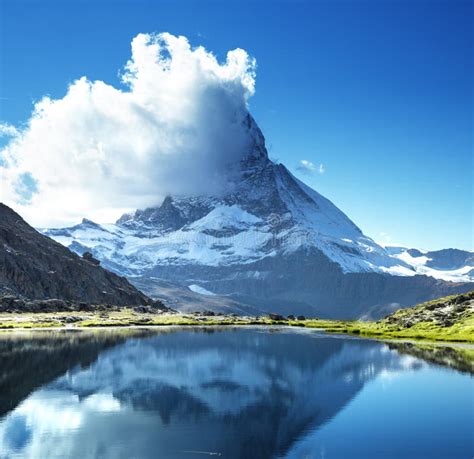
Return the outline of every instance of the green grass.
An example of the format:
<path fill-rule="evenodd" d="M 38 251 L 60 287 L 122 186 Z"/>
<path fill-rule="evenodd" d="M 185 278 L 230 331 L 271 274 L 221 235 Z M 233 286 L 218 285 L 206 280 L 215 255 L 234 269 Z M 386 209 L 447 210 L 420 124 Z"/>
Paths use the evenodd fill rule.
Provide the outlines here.
<path fill-rule="evenodd" d="M 128 308 L 103 312 L 77 312 L 0 314 L 0 329 L 7 330 L 17 329 L 50 328 L 64 327 L 71 328 L 148 326 L 201 326 L 284 325 L 320 329 L 330 333 L 339 333 L 381 339 L 423 340 L 453 342 L 474 343 L 474 312 L 472 308 L 468 308 L 458 315 L 454 324 L 450 326 L 444 326 L 434 320 L 428 321 L 418 321 L 408 327 L 402 325 L 404 318 L 419 317 L 427 307 L 452 300 L 454 296 L 440 299 L 421 304 L 413 308 L 401 310 L 392 315 L 392 321 L 386 319 L 376 322 L 345 321 L 310 319 L 300 321 L 294 320 L 275 321 L 267 317 L 200 316 L 191 314 L 176 314 L 166 313 L 158 314 L 138 313 Z"/>
<path fill-rule="evenodd" d="M 409 328 L 402 328 L 395 325 L 391 325 L 381 322 L 361 322 L 357 321 L 337 322 L 328 323 L 328 321 L 306 321 L 304 326 L 312 328 L 320 328 L 330 333 L 347 333 L 347 334 L 384 339 L 404 339 L 423 340 L 474 343 L 474 318 L 471 317 L 466 320 L 449 327 L 442 327 L 437 325 L 432 322 L 421 322 Z"/>
<path fill-rule="evenodd" d="M 7 330 L 16 329 L 49 328 L 65 327 L 70 328 L 113 327 L 146 326 L 220 326 L 253 325 L 270 325 L 278 323 L 264 317 L 258 319 L 226 316 L 205 317 L 188 314 L 158 314 L 136 313 L 131 309 L 125 308 L 117 311 L 111 311 L 105 314 L 100 312 L 76 312 L 40 313 L 0 314 L 0 329 Z M 72 316 L 76 319 L 69 324 L 67 319 Z"/>
<path fill-rule="evenodd" d="M 310 319 L 302 321 L 274 321 L 267 318 L 256 319 L 252 318 L 217 317 L 195 317 L 190 315 L 168 314 L 153 315 L 149 314 L 137 315 L 129 311 L 111 314 L 107 317 L 101 317 L 90 313 L 70 325 L 58 317 L 58 313 L 50 313 L 54 318 L 50 317 L 45 313 L 35 318 L 34 314 L 22 315 L 0 316 L 0 329 L 56 328 L 61 327 L 75 328 L 104 327 L 153 326 L 221 326 L 264 325 L 268 326 L 281 325 L 319 329 L 329 333 L 338 333 L 383 339 L 404 339 L 459 342 L 474 343 L 474 317 L 470 317 L 450 327 L 442 327 L 430 322 L 421 322 L 407 329 L 381 322 L 337 321 Z"/>

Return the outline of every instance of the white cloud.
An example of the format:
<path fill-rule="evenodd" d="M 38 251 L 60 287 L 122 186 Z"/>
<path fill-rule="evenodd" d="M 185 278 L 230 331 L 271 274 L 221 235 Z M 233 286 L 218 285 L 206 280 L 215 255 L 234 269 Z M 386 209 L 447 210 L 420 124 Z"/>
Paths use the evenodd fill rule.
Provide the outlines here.
<path fill-rule="evenodd" d="M 405 244 L 401 243 L 396 240 L 393 239 L 392 235 L 386 232 L 382 231 L 380 232 L 379 232 L 377 237 L 374 237 L 374 240 L 381 246 L 385 248 L 393 247 L 408 248 Z"/>
<path fill-rule="evenodd" d="M 379 232 L 379 237 L 383 243 L 390 243 L 392 240 L 391 235 L 385 232 Z"/>
<path fill-rule="evenodd" d="M 307 175 L 314 175 L 315 173 L 324 174 L 325 172 L 325 167 L 323 164 L 319 164 L 319 166 L 314 164 L 310 161 L 305 159 L 301 160 L 298 165 L 297 170 Z"/>
<path fill-rule="evenodd" d="M 124 68 L 122 79 L 126 87 L 121 90 L 101 81 L 90 81 L 85 76 L 71 84 L 64 98 L 55 100 L 45 97 L 35 104 L 33 114 L 21 131 L 9 125 L 1 125 L 0 132 L 13 136 L 0 153 L 0 200 L 12 206 L 34 225 L 41 226 L 69 224 L 84 216 L 100 221 L 111 221 L 127 210 L 158 204 L 167 193 L 182 194 L 216 192 L 224 182 L 223 171 L 246 154 L 251 146 L 247 128 L 244 122 L 247 115 L 247 102 L 254 92 L 256 63 L 243 49 L 230 50 L 224 63 L 219 63 L 213 55 L 202 47 L 192 48 L 186 38 L 163 33 L 156 35 L 140 34 L 132 40 L 132 56 Z"/>
<path fill-rule="evenodd" d="M 0 123 L 0 138 L 3 137 L 13 137 L 19 134 L 19 132 L 16 127 L 10 124 L 6 123 Z"/>

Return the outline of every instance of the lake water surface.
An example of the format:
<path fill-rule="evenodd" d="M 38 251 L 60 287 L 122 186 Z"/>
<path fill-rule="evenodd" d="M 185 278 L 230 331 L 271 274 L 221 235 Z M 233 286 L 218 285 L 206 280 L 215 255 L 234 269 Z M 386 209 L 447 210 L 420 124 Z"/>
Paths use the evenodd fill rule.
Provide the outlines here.
<path fill-rule="evenodd" d="M 102 331 L 93 333 L 67 332 L 8 335 L 0 338 L 0 458 L 62 459 L 67 458 L 190 458 L 211 457 L 234 458 L 462 458 L 471 459 L 474 454 L 474 381 L 468 369 L 460 365 L 457 371 L 415 357 L 409 345 L 399 349 L 374 341 L 321 335 L 315 331 L 255 328 L 221 329 L 188 328 L 114 332 Z"/>

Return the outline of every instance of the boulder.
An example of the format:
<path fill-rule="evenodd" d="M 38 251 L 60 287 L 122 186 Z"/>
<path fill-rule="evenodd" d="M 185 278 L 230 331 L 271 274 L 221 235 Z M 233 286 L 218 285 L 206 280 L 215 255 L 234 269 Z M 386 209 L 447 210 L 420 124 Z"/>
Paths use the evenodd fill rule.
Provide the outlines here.
<path fill-rule="evenodd" d="M 286 320 L 284 316 L 280 314 L 272 313 L 270 313 L 269 316 L 271 320 L 278 321 L 284 321 Z"/>
<path fill-rule="evenodd" d="M 94 258 L 91 252 L 86 251 L 86 252 L 83 253 L 82 258 L 91 263 L 98 266 L 99 264 L 100 266 L 100 262 L 98 259 Z"/>

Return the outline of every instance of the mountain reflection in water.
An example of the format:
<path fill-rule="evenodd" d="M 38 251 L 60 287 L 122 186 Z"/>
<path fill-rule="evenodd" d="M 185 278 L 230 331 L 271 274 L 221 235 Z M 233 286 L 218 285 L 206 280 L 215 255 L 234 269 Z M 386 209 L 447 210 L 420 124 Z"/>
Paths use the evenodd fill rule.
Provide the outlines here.
<path fill-rule="evenodd" d="M 340 412 L 361 390 L 367 382 L 382 374 L 387 375 L 429 367 L 424 361 L 395 351 L 380 343 L 362 340 L 325 337 L 313 332 L 284 330 L 250 329 L 217 330 L 213 329 L 187 329 L 155 332 L 139 332 L 134 336 L 121 333 L 71 334 L 0 340 L 0 413 L 4 415 L 0 423 L 0 457 L 65 458 L 109 457 L 114 458 L 196 457 L 205 453 L 216 453 L 223 457 L 256 458 L 278 457 L 289 453 L 296 442 L 317 431 Z"/>

